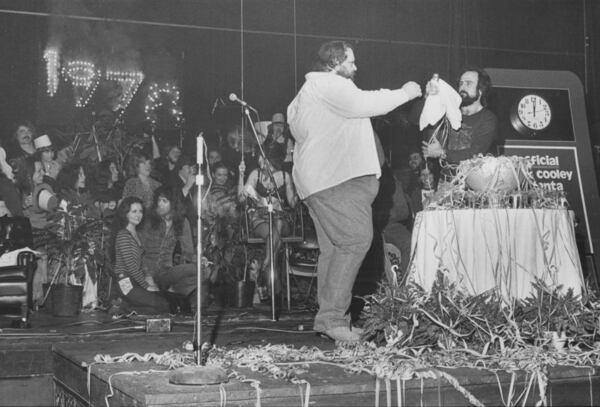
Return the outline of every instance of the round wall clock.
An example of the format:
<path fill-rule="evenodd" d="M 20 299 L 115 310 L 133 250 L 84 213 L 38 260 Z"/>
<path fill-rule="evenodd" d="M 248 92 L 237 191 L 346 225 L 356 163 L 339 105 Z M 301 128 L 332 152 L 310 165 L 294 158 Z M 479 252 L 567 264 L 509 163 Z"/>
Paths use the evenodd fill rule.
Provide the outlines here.
<path fill-rule="evenodd" d="M 550 124 L 552 119 L 552 113 L 550 105 L 544 98 L 536 94 L 527 94 L 520 99 L 513 109 L 510 116 L 511 123 L 518 132 L 524 135 L 532 135 L 547 128 Z"/>

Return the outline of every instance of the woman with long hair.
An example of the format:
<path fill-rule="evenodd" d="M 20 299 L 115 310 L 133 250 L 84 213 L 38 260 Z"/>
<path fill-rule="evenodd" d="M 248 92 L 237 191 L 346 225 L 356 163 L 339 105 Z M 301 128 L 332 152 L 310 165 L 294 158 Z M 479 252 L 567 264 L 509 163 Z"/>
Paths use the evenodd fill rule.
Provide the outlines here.
<path fill-rule="evenodd" d="M 142 230 L 141 237 L 144 250 L 144 258 L 143 263 L 147 271 L 155 280 L 161 288 L 188 298 L 196 288 L 197 280 L 196 254 L 192 238 L 192 234 L 190 225 L 177 198 L 176 190 L 163 186 L 156 190 L 153 208 L 149 217 Z M 179 260 L 177 265 L 173 259 L 176 254 Z M 176 247 L 180 248 L 180 253 L 176 253 Z"/>
<path fill-rule="evenodd" d="M 40 253 L 37 269 L 34 275 L 33 282 L 33 293 L 32 298 L 34 303 L 40 303 L 43 297 L 43 284 L 47 282 L 48 275 L 47 271 L 48 260 L 46 246 L 51 238 L 47 228 L 49 224 L 48 216 L 54 212 L 58 206 L 58 201 L 55 193 L 52 187 L 44 181 L 44 175 L 43 166 L 41 162 L 34 160 L 33 156 L 24 160 L 20 175 L 23 177 L 20 187 L 25 194 L 29 197 L 30 205 L 24 210 L 24 214 L 29 220 L 32 228 L 33 240 L 33 248 Z"/>
<path fill-rule="evenodd" d="M 121 172 L 120 172 L 116 163 L 110 159 L 106 159 L 94 166 L 92 174 L 93 182 L 89 184 L 92 194 L 95 197 L 102 194 L 108 193 L 112 196 L 118 195 L 119 199 L 121 197 L 124 185 Z"/>
<path fill-rule="evenodd" d="M 208 191 L 207 190 L 205 201 L 203 201 L 203 216 L 210 224 L 214 224 L 216 218 L 228 217 L 231 223 L 239 216 L 238 211 L 237 189 L 231 179 L 231 171 L 223 162 L 217 162 L 211 168 L 212 182 Z"/>
<path fill-rule="evenodd" d="M 157 286 L 151 276 L 147 275 L 142 265 L 142 243 L 137 233 L 138 227 L 143 220 L 144 214 L 143 202 L 138 197 L 126 197 L 118 206 L 113 229 L 113 240 L 111 256 L 114 266 L 114 273 L 117 278 L 119 295 L 134 309 L 139 312 L 152 314 L 169 312 L 169 305 L 166 299 L 160 294 Z"/>
<path fill-rule="evenodd" d="M 85 190 L 86 186 L 86 176 L 84 168 L 81 164 L 76 163 L 72 163 L 63 168 L 58 175 L 56 185 L 56 189 L 60 198 L 72 203 L 80 203 L 84 199 L 88 197 Z"/>
<path fill-rule="evenodd" d="M 265 256 L 257 284 L 259 288 L 266 286 L 268 291 L 271 261 L 278 265 L 278 254 L 282 246 L 281 238 L 290 232 L 290 223 L 285 211 L 295 207 L 298 201 L 293 182 L 289 173 L 283 171 L 284 159 L 283 151 L 276 144 L 272 143 L 263 147 L 265 151 L 265 158 L 259 157 L 259 168 L 253 170 L 249 175 L 245 184 L 243 180 L 245 168 L 242 161 L 239 168 L 238 193 L 239 199 L 249 207 L 248 213 L 249 221 L 249 234 L 263 238 L 265 242 Z M 274 207 L 272 235 L 273 245 L 272 251 L 275 258 L 271 259 L 270 252 L 270 233 L 268 207 L 270 203 Z M 278 274 L 276 270 L 275 275 L 276 290 L 280 290 L 277 284 Z M 259 293 L 266 291 L 262 289 Z"/>

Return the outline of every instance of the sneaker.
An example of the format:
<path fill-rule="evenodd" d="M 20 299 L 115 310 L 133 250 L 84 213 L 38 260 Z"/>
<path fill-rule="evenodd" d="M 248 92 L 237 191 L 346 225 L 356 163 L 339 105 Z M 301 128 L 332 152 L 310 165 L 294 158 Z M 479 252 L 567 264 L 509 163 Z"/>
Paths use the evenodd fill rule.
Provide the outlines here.
<path fill-rule="evenodd" d="M 351 329 L 345 326 L 341 326 L 326 330 L 319 333 L 326 337 L 337 342 L 359 342 L 362 333 L 362 329 L 356 328 Z"/>

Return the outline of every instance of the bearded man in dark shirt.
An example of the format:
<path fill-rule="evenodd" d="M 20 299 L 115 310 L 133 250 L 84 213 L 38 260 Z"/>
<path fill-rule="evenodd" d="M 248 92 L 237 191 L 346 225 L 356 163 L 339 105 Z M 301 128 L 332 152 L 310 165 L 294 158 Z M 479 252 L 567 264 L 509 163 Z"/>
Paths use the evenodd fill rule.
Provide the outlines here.
<path fill-rule="evenodd" d="M 491 89 L 491 80 L 489 76 L 482 68 L 470 67 L 463 70 L 458 83 L 458 92 L 462 99 L 461 107 L 462 119 L 461 127 L 457 130 L 449 129 L 447 144 L 444 148 L 435 137 L 432 142 L 423 141 L 423 156 L 445 159 L 448 164 L 455 165 L 464 160 L 470 159 L 479 154 L 486 154 L 491 153 L 498 134 L 498 121 L 496 115 L 487 108 L 487 97 Z M 432 80 L 427 87 L 427 93 L 432 95 L 439 91 Z M 453 175 L 442 167 L 442 178 Z"/>

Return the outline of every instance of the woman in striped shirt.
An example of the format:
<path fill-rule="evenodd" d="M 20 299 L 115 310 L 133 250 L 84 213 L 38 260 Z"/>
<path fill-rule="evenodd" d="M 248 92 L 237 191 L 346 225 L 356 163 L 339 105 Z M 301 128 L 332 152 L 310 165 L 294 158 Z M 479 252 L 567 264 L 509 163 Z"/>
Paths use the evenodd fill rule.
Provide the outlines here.
<path fill-rule="evenodd" d="M 120 295 L 132 308 L 139 312 L 148 314 L 169 313 L 169 305 L 166 299 L 159 293 L 158 289 L 151 276 L 147 276 L 142 266 L 142 257 L 143 249 L 137 233 L 137 227 L 143 219 L 143 201 L 136 197 L 126 197 L 119 205 L 115 219 L 117 232 L 114 241 L 114 272 L 117 277 Z"/>

